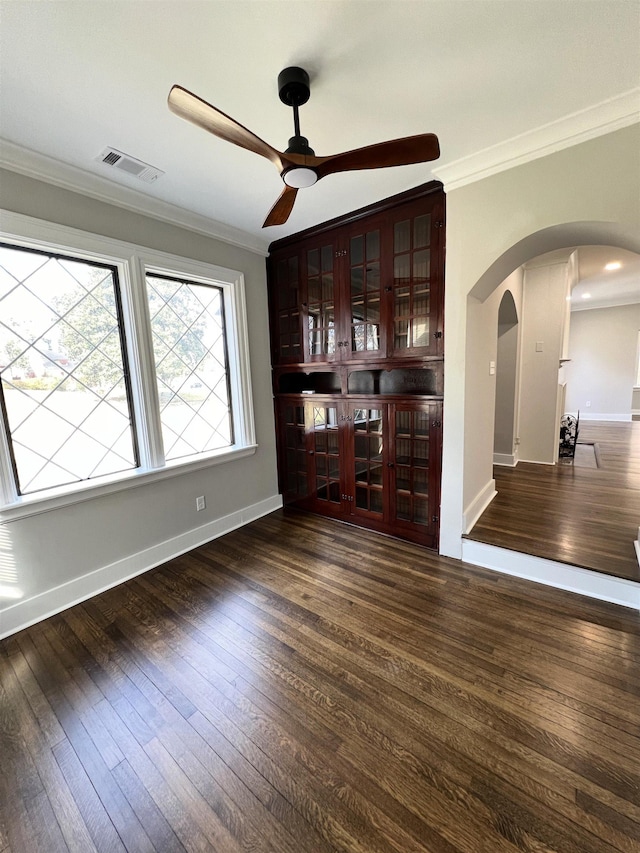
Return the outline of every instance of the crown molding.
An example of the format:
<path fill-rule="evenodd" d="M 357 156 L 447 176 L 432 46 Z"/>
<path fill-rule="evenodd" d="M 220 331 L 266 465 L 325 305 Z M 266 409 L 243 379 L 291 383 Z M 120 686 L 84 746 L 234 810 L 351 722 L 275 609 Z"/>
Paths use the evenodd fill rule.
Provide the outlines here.
<path fill-rule="evenodd" d="M 444 185 L 445 191 L 451 191 L 498 173 L 548 155 L 572 146 L 640 122 L 640 86 L 622 94 L 509 139 L 471 155 L 446 164 L 438 165 L 432 171 Z"/>
<path fill-rule="evenodd" d="M 148 195 L 29 149 L 24 148 L 4 139 L 0 139 L 0 167 L 109 204 L 171 224 L 214 239 L 266 256 L 268 249 L 268 240 L 257 237 L 248 232 L 233 227 Z"/>
<path fill-rule="evenodd" d="M 571 314 L 585 311 L 628 306 L 635 305 L 640 303 L 640 298 L 636 298 L 628 296 L 622 296 L 617 299 L 613 298 L 598 300 L 589 300 L 587 304 L 578 303 L 571 305 L 570 310 Z"/>

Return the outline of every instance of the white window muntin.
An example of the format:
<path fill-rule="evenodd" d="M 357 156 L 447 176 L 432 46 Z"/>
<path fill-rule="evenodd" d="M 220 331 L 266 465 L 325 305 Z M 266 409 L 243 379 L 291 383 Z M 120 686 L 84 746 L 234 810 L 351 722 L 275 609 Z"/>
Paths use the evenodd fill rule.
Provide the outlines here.
<path fill-rule="evenodd" d="M 26 516 L 158 479 L 192 471 L 253 453 L 256 445 L 251 385 L 244 277 L 241 272 L 143 247 L 7 211 L 0 210 L 0 240 L 15 246 L 62 253 L 68 256 L 116 267 L 119 277 L 127 351 L 131 376 L 132 399 L 141 466 L 133 472 L 110 476 L 21 498 L 16 491 L 7 438 L 0 427 L 0 520 Z M 234 444 L 222 450 L 167 462 L 164 459 L 145 278 L 146 273 L 182 278 L 219 287 L 223 292 L 228 355 L 229 383 L 232 404 Z"/>

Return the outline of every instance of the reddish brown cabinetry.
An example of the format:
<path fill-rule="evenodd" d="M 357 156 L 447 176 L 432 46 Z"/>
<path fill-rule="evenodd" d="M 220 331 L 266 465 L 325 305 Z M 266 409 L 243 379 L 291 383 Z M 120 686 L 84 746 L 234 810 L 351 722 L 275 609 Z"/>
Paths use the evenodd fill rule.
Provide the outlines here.
<path fill-rule="evenodd" d="M 439 506 L 442 417 L 443 355 L 444 197 L 439 185 L 428 185 L 272 245 L 268 265 L 274 388 L 276 403 L 280 486 L 284 502 L 437 547 Z"/>

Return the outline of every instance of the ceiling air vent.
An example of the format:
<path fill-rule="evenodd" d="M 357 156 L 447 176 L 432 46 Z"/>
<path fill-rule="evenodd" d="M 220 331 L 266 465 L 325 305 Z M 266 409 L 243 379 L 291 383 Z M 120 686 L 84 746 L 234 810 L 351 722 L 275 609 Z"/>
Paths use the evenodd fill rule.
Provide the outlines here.
<path fill-rule="evenodd" d="M 163 171 L 115 149 L 111 148 L 107 148 L 95 159 L 107 166 L 116 168 L 132 176 L 149 183 L 153 182 L 163 175 Z"/>

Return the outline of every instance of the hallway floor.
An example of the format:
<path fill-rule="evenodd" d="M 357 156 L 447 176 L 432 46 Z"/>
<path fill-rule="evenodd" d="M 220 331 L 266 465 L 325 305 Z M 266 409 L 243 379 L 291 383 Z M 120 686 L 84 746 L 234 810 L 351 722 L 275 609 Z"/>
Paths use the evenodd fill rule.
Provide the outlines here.
<path fill-rule="evenodd" d="M 640 522 L 640 422 L 595 422 L 581 421 L 579 441 L 596 444 L 601 468 L 596 468 L 564 463 L 552 466 L 521 462 L 514 468 L 494 466 L 494 475 L 498 494 L 468 535 L 469 539 L 594 570 L 618 577 L 640 582 L 640 570 L 634 546 Z"/>

